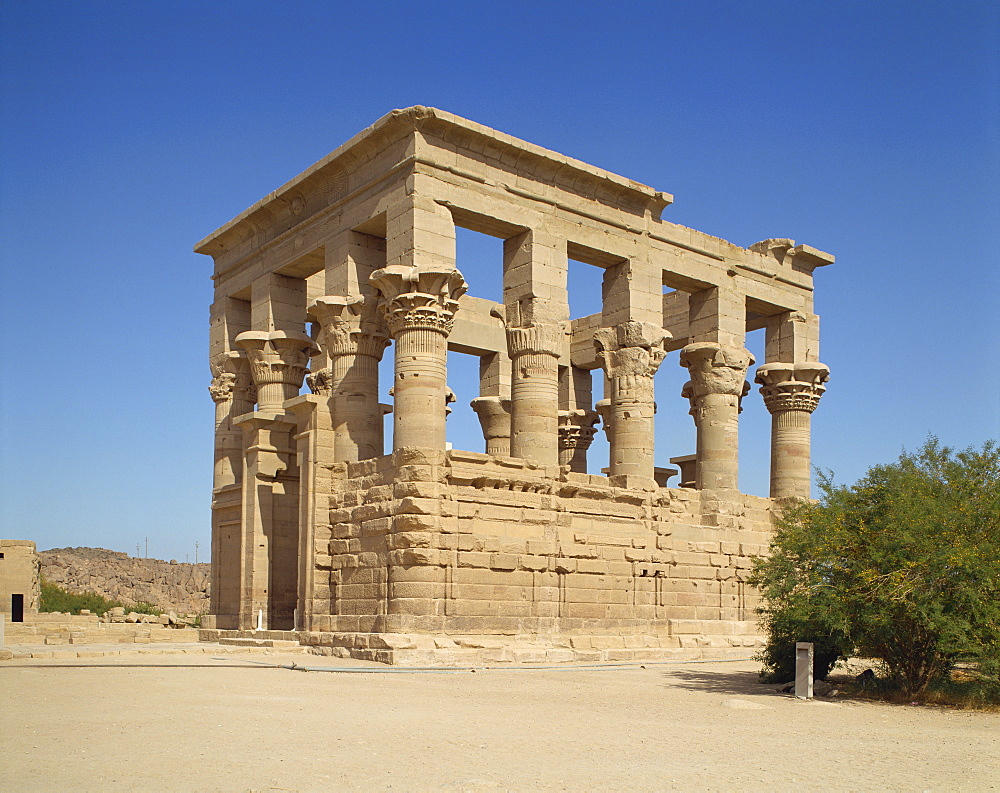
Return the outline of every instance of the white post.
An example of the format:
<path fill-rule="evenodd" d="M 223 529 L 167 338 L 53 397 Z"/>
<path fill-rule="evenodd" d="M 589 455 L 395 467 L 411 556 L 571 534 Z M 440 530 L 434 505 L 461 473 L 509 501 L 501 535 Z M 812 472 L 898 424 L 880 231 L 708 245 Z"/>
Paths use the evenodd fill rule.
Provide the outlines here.
<path fill-rule="evenodd" d="M 807 700 L 813 698 L 813 679 L 814 647 L 813 643 L 796 642 L 796 662 L 795 697 Z"/>
<path fill-rule="evenodd" d="M 259 608 L 258 612 L 256 626 L 254 630 L 259 631 L 263 630 L 263 610 Z"/>
<path fill-rule="evenodd" d="M 298 632 L 299 628 L 299 609 L 296 607 L 293 611 L 293 630 Z"/>

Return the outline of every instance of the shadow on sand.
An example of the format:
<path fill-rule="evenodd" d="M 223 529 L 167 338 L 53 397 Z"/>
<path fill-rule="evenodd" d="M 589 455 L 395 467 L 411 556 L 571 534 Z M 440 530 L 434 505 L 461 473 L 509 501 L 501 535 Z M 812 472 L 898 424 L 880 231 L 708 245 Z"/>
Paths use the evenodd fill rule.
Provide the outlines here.
<path fill-rule="evenodd" d="M 756 671 L 706 670 L 695 669 L 670 671 L 664 673 L 662 678 L 665 685 L 673 687 L 724 694 L 747 695 L 774 694 L 776 685 L 760 683 Z"/>

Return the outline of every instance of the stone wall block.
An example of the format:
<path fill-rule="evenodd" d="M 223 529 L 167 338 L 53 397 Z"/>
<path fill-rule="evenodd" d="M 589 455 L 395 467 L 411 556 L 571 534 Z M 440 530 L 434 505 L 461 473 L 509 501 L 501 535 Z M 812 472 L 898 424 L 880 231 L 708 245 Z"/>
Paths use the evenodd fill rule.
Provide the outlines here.
<path fill-rule="evenodd" d="M 597 559 L 600 555 L 598 549 L 592 546 L 579 545 L 566 543 L 562 543 L 559 547 L 559 553 L 561 557 L 578 558 L 584 558 Z"/>
<path fill-rule="evenodd" d="M 436 536 L 431 532 L 400 532 L 391 535 L 391 544 L 394 549 L 415 548 L 427 548 L 436 547 Z"/>
<path fill-rule="evenodd" d="M 480 552 L 467 552 L 459 551 L 458 556 L 458 567 L 490 568 L 491 554 Z"/>
<path fill-rule="evenodd" d="M 555 559 L 553 563 L 554 572 L 566 574 L 575 573 L 577 569 L 577 560 L 572 558 L 564 558 L 560 557 Z"/>
<path fill-rule="evenodd" d="M 441 561 L 441 550 L 430 548 L 407 548 L 390 551 L 388 556 L 389 564 L 394 565 L 408 566 L 413 565 L 439 565 Z"/>
<path fill-rule="evenodd" d="M 490 555 L 490 568 L 498 570 L 507 570 L 512 571 L 518 569 L 518 558 L 515 554 L 503 553 L 495 553 Z"/>

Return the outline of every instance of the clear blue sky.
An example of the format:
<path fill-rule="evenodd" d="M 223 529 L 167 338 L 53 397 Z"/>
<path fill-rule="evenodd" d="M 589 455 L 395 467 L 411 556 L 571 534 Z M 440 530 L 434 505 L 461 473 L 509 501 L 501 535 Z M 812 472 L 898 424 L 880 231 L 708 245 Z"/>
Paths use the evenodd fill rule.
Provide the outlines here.
<path fill-rule="evenodd" d="M 817 310 L 824 319 L 821 358 L 833 370 L 828 392 L 814 416 L 814 462 L 847 482 L 934 434 L 960 448 L 1000 434 L 998 255 L 998 64 L 1000 16 L 996 2 L 475 2 L 4 2 L 0 2 L 0 189 L 2 362 L 0 536 L 35 540 L 41 548 L 90 544 L 134 553 L 148 536 L 151 557 L 208 558 L 213 414 L 206 351 L 211 259 L 191 253 L 192 244 L 393 108 L 420 104 L 438 107 L 675 194 L 663 217 L 746 246 L 767 237 L 790 237 L 837 255 L 837 264 L 817 271 Z M 658 462 L 693 451 L 693 426 L 678 392 L 684 376 L 673 353 L 658 376 Z M 743 414 L 743 487 L 749 492 L 766 493 L 768 418 L 755 388 Z M 490 248 L 463 234 L 460 264 L 476 294 L 488 295 Z M 482 449 L 462 387 L 449 432 L 453 444 Z"/>

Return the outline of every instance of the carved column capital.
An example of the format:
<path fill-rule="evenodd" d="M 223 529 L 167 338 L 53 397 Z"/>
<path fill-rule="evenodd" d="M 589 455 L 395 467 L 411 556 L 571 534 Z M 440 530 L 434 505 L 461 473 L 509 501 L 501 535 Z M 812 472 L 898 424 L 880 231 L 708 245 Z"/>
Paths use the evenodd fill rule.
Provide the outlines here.
<path fill-rule="evenodd" d="M 482 396 L 472 400 L 470 405 L 479 418 L 486 443 L 486 454 L 510 456 L 511 416 L 511 404 L 509 399 L 504 399 L 498 396 Z"/>
<path fill-rule="evenodd" d="M 564 330 L 562 325 L 558 323 L 533 323 L 522 327 L 507 327 L 506 332 L 509 356 L 513 359 L 522 355 L 546 355 L 558 358 L 561 354 L 564 338 Z"/>
<path fill-rule="evenodd" d="M 379 307 L 384 316 L 390 332 L 394 337 L 402 330 L 414 329 L 435 331 L 447 336 L 451 332 L 459 299 L 468 289 L 461 273 L 457 269 L 425 265 L 410 266 L 402 265 L 391 265 L 373 272 L 369 281 L 380 293 Z"/>
<path fill-rule="evenodd" d="M 699 413 L 699 404 L 705 393 L 698 394 L 695 385 L 693 381 L 687 381 L 682 388 L 681 397 L 689 400 L 689 414 L 694 417 L 697 423 Z M 743 380 L 741 391 L 736 399 L 737 409 L 738 414 L 743 412 L 742 401 L 749 394 L 751 387 L 749 382 Z M 709 392 L 712 393 L 720 393 L 718 392 Z"/>
<path fill-rule="evenodd" d="M 309 388 L 311 393 L 320 396 L 330 396 L 332 391 L 333 379 L 333 374 L 330 368 L 322 368 L 311 373 L 306 376 L 306 383 Z"/>
<path fill-rule="evenodd" d="M 346 355 L 364 355 L 380 359 L 385 348 L 389 342 L 387 330 L 377 311 L 375 300 L 357 297 L 323 296 L 311 302 L 307 313 L 319 324 L 318 344 L 330 358 Z"/>
<path fill-rule="evenodd" d="M 238 335 L 235 344 L 246 352 L 254 382 L 258 391 L 258 406 L 261 411 L 279 411 L 284 401 L 297 395 L 307 371 L 309 357 L 316 352 L 315 344 L 306 334 L 298 331 L 248 331 Z"/>
<path fill-rule="evenodd" d="M 233 401 L 251 405 L 256 402 L 256 390 L 251 376 L 248 359 L 238 351 L 229 351 L 213 357 L 210 362 L 210 367 L 213 377 L 208 389 L 213 400 L 217 404 Z"/>
<path fill-rule="evenodd" d="M 238 335 L 235 344 L 246 352 L 255 383 L 259 386 L 274 383 L 293 384 L 300 388 L 306 372 L 309 358 L 316 350 L 314 342 L 305 333 L 294 331 L 248 331 Z"/>
<path fill-rule="evenodd" d="M 687 345 L 680 352 L 680 364 L 688 369 L 691 379 L 684 387 L 683 395 L 694 400 L 710 394 L 730 395 L 739 399 L 748 392 L 748 386 L 745 382 L 746 371 L 754 362 L 753 356 L 744 348 L 724 346 L 713 342 L 701 342 Z"/>
<path fill-rule="evenodd" d="M 665 342 L 671 338 L 671 334 L 661 327 L 646 322 L 628 321 L 610 328 L 599 328 L 594 335 L 594 343 L 597 350 L 597 357 L 608 376 L 612 378 L 653 378 L 666 354 L 664 347 Z"/>
<path fill-rule="evenodd" d="M 829 378 L 829 368 L 824 364 L 817 362 L 785 363 L 765 363 L 756 370 L 755 382 L 761 386 L 760 390 L 766 407 L 773 414 L 789 410 L 813 412 L 826 389 L 825 384 Z"/>
<path fill-rule="evenodd" d="M 601 419 L 595 410 L 573 409 L 575 410 L 561 410 L 558 415 L 559 443 L 561 449 L 589 449 L 597 430 L 596 426 Z"/>
<path fill-rule="evenodd" d="M 601 424 L 610 441 L 611 435 L 612 405 L 611 399 L 605 398 L 598 401 L 594 404 L 595 411 L 598 415 Z"/>
<path fill-rule="evenodd" d="M 237 379 L 235 374 L 227 372 L 222 372 L 213 377 L 209 387 L 210 395 L 213 401 L 217 403 L 231 400 Z"/>
<path fill-rule="evenodd" d="M 567 466 L 570 471 L 577 473 L 587 473 L 587 453 L 596 432 L 596 424 L 600 420 L 596 411 L 580 408 L 558 411 L 558 446 L 559 462 L 561 466 Z"/>

